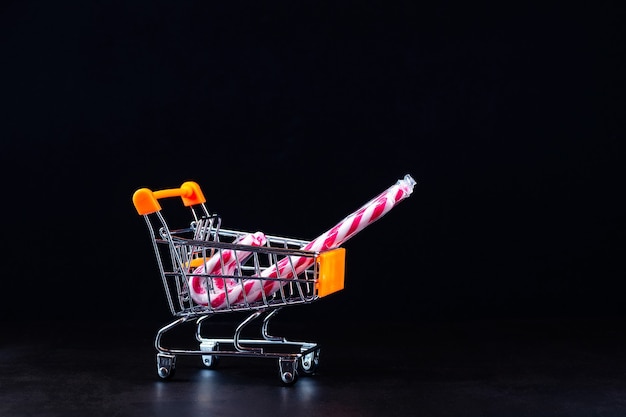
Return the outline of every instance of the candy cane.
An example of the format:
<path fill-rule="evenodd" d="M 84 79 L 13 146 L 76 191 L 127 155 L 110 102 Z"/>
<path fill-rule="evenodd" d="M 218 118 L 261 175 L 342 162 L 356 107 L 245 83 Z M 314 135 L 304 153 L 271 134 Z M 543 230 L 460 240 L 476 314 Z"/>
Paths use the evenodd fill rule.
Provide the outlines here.
<path fill-rule="evenodd" d="M 408 173 L 403 179 L 399 180 L 392 186 L 365 204 L 361 208 L 349 215 L 332 228 L 301 248 L 304 250 L 311 251 L 320 251 L 337 248 L 366 227 L 382 217 L 400 202 L 410 196 L 416 183 Z M 298 275 L 312 265 L 314 259 L 309 257 L 291 256 L 282 259 L 277 263 L 265 269 L 258 275 L 262 278 L 283 278 L 290 279 Z M 264 294 L 270 295 L 277 291 L 286 281 L 281 281 L 257 279 L 250 278 L 245 280 L 243 284 L 244 291 L 240 291 L 240 296 L 234 301 L 239 304 L 245 300 L 249 303 L 261 300 Z"/>
<path fill-rule="evenodd" d="M 189 288 L 192 299 L 198 304 L 207 306 L 210 300 L 212 308 L 222 308 L 226 302 L 226 293 L 229 293 L 229 301 L 233 301 L 238 298 L 241 291 L 241 286 L 237 280 L 232 278 L 217 278 L 212 276 L 217 275 L 233 275 L 237 264 L 243 263 L 248 256 L 252 253 L 248 251 L 224 249 L 221 253 L 217 253 L 210 258 L 203 264 L 194 269 L 193 274 L 189 279 Z M 236 239 L 234 243 L 252 246 L 262 246 L 266 244 L 266 236 L 261 232 L 257 232 L 253 234 L 248 234 L 239 239 Z M 212 288 L 207 284 L 210 279 L 212 282 Z M 209 275 L 207 276 L 197 276 L 199 275 Z"/>

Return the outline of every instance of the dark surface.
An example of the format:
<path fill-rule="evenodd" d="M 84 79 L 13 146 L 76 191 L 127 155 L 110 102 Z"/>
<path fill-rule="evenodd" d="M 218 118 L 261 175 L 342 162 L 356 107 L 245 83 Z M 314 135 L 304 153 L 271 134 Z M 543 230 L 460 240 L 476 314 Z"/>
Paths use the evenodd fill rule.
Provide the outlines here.
<path fill-rule="evenodd" d="M 5 327 L 0 352 L 0 416 L 187 416 L 204 415 L 227 416 L 243 415 L 266 416 L 284 415 L 315 416 L 323 415 L 346 416 L 619 416 L 626 414 L 626 342 L 623 320 L 548 320 L 425 322 L 402 326 L 398 323 L 371 323 L 367 326 L 339 321 L 323 323 L 276 324 L 283 334 L 308 335 L 323 347 L 317 374 L 299 378 L 293 386 L 283 386 L 278 376 L 278 364 L 271 358 L 223 358 L 218 369 L 204 369 L 198 357 L 178 357 L 176 375 L 165 382 L 157 377 L 152 339 L 157 324 L 130 322 L 122 323 L 44 322 Z"/>

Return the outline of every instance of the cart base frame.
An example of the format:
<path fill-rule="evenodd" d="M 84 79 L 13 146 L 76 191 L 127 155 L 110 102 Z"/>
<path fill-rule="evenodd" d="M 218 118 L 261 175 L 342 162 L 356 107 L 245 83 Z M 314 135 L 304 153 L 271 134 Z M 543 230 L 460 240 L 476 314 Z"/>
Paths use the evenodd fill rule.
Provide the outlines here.
<path fill-rule="evenodd" d="M 157 373 L 160 378 L 166 380 L 170 379 L 174 376 L 176 369 L 176 357 L 180 355 L 200 356 L 205 367 L 215 369 L 218 365 L 220 357 L 246 357 L 265 358 L 277 360 L 280 379 L 283 384 L 289 386 L 294 384 L 300 376 L 314 374 L 319 364 L 320 348 L 319 343 L 308 341 L 297 341 L 275 336 L 269 334 L 269 325 L 271 321 L 282 307 L 276 307 L 256 310 L 250 314 L 237 326 L 232 337 L 223 337 L 215 338 L 203 336 L 202 328 L 205 321 L 214 315 L 188 315 L 180 317 L 159 329 L 156 335 L 154 345 L 157 351 Z M 200 346 L 198 350 L 166 347 L 161 340 L 166 334 L 177 327 L 195 320 L 195 337 Z M 262 317 L 260 333 L 262 337 L 256 338 L 241 338 L 244 328 Z"/>

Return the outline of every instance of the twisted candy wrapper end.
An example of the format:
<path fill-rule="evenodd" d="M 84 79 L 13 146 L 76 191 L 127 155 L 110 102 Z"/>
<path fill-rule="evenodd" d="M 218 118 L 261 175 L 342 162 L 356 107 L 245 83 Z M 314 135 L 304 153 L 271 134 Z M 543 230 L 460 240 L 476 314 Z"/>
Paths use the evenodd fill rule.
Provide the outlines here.
<path fill-rule="evenodd" d="M 404 189 L 407 194 L 407 196 L 411 194 L 413 190 L 414 187 L 417 183 L 410 174 L 406 174 L 403 179 L 399 180 L 398 179 L 397 185 Z"/>

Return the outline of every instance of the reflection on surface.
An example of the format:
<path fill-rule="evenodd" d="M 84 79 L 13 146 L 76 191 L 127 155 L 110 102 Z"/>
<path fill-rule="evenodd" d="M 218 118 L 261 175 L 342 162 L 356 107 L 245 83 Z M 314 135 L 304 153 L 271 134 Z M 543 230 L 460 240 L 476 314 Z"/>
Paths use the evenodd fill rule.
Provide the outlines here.
<path fill-rule="evenodd" d="M 243 364 L 233 364 L 226 369 L 214 370 L 195 368 L 178 370 L 174 378 L 167 381 L 156 380 L 153 384 L 153 395 L 154 401 L 152 405 L 155 415 L 175 415 L 178 406 L 194 413 L 231 413 L 235 410 L 257 416 L 270 411 L 280 414 L 302 409 L 321 401 L 320 382 L 316 380 L 316 376 L 301 376 L 293 386 L 285 386 L 281 383 L 277 368 L 272 370 L 270 364 L 247 367 Z M 325 401 L 329 400 L 327 394 Z"/>

